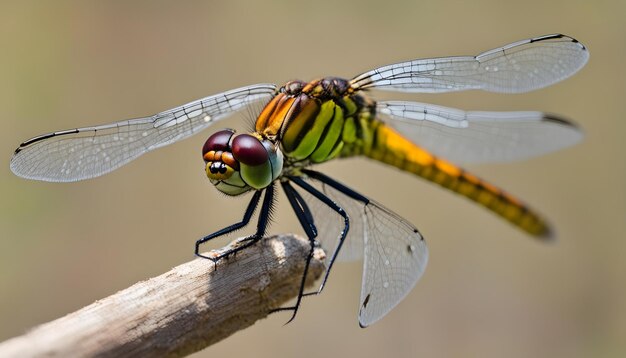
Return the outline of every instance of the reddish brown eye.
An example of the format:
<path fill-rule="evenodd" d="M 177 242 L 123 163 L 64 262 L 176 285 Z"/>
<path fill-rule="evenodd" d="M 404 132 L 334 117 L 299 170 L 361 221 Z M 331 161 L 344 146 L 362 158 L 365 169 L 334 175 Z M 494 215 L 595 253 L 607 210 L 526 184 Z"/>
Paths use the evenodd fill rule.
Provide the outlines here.
<path fill-rule="evenodd" d="M 240 134 L 233 139 L 232 146 L 232 152 L 236 160 L 246 165 L 255 166 L 266 163 L 269 159 L 269 156 L 267 150 L 257 138 L 248 134 Z"/>
<path fill-rule="evenodd" d="M 212 151 L 228 151 L 229 147 L 228 145 L 231 138 L 235 131 L 230 129 L 225 129 L 217 132 L 211 135 L 206 141 L 203 147 L 202 151 L 203 157 L 207 152 Z"/>

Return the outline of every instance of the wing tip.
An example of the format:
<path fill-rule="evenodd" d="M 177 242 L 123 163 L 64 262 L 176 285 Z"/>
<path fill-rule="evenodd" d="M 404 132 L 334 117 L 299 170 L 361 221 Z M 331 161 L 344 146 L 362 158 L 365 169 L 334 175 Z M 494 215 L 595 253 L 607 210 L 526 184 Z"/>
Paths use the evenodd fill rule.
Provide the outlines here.
<path fill-rule="evenodd" d="M 371 292 L 370 294 L 367 294 L 363 301 L 359 310 L 359 315 L 358 319 L 359 327 L 361 328 L 365 328 L 371 324 L 371 322 L 367 323 L 363 321 L 363 316 L 364 310 L 367 306 L 369 302 L 371 296 Z"/>
<path fill-rule="evenodd" d="M 530 39 L 530 43 L 539 42 L 547 40 L 560 39 L 564 39 L 570 42 L 578 44 L 581 48 L 582 50 L 587 51 L 587 47 L 575 38 L 565 34 L 559 33 L 554 33 L 556 34 L 552 34 L 540 36 Z"/>
<path fill-rule="evenodd" d="M 559 125 L 570 129 L 578 133 L 579 137 L 573 144 L 581 140 L 584 136 L 584 131 L 582 127 L 575 122 L 567 118 L 557 115 L 550 113 L 543 113 L 542 121 Z"/>
<path fill-rule="evenodd" d="M 578 132 L 579 136 L 578 140 L 581 140 L 584 135 L 584 130 L 577 123 L 559 115 L 554 114 L 550 113 L 542 113 L 541 121 L 545 122 L 552 123 L 571 129 Z"/>
<path fill-rule="evenodd" d="M 565 124 L 563 125 L 578 127 L 575 123 L 570 120 L 555 114 L 549 113 L 543 113 L 542 120 L 551 122 L 555 122 L 561 124 Z"/>
<path fill-rule="evenodd" d="M 588 52 L 588 48 L 582 43 L 575 38 L 572 37 L 567 35 L 561 34 L 562 37 L 569 39 L 571 42 L 576 44 L 580 46 L 582 51 Z"/>

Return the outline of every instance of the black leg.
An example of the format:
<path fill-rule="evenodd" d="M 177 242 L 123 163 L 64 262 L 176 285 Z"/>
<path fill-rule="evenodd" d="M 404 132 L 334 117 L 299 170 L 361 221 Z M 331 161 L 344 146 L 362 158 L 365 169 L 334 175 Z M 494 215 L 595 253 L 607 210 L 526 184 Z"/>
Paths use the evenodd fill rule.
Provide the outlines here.
<path fill-rule="evenodd" d="M 302 172 L 308 176 L 312 178 L 320 181 L 328 185 L 346 195 L 358 201 L 360 201 L 367 205 L 370 202 L 368 198 L 351 189 L 346 186 L 323 174 L 319 172 L 307 169 L 303 169 Z"/>
<path fill-rule="evenodd" d="M 264 236 L 269 218 L 275 191 L 273 183 L 272 185 L 265 189 L 265 195 L 258 221 L 257 230 L 254 234 L 246 238 L 246 244 L 237 247 L 231 250 L 227 251 L 216 257 L 209 257 L 199 253 L 199 249 L 200 245 L 210 240 L 237 230 L 247 225 L 249 222 L 260 200 L 263 190 L 256 191 L 253 196 L 246 210 L 243 218 L 241 222 L 228 226 L 197 241 L 195 247 L 195 255 L 216 262 L 253 244 Z"/>
<path fill-rule="evenodd" d="M 224 228 L 204 237 L 196 241 L 195 248 L 195 255 L 209 260 L 216 261 L 214 258 L 208 257 L 200 254 L 199 249 L 200 245 L 210 240 L 229 233 L 237 230 L 247 225 L 255 210 L 261 197 L 262 191 L 260 190 L 255 192 L 244 214 L 242 221 Z"/>
<path fill-rule="evenodd" d="M 319 181 L 331 187 L 345 195 L 366 205 L 371 201 L 368 198 L 360 194 L 352 189 L 333 179 L 319 172 L 308 169 L 304 169 L 301 171 L 309 177 Z M 322 290 L 330 272 L 331 267 L 334 262 L 345 237 L 345 233 L 344 233 L 337 248 L 333 254 L 323 282 L 318 291 L 310 294 L 319 294 Z M 321 193 L 318 193 L 327 200 L 331 200 Z M 346 233 L 348 228 L 346 226 Z M 310 295 L 309 293 L 304 296 Z M 345 215 L 345 211 L 343 215 Z"/>
<path fill-rule="evenodd" d="M 317 228 L 315 227 L 314 220 L 313 216 L 307 204 L 300 194 L 291 186 L 289 182 L 281 182 L 286 195 L 301 225 L 305 231 L 309 239 L 314 239 L 317 235 Z"/>
<path fill-rule="evenodd" d="M 316 236 L 317 234 L 317 230 L 315 226 L 315 222 L 314 217 L 309 208 L 306 202 L 302 197 L 298 191 L 294 190 L 293 189 L 293 194 L 297 199 L 301 206 L 306 219 L 310 224 L 315 231 Z"/>
<path fill-rule="evenodd" d="M 265 189 L 265 194 L 257 223 L 257 229 L 254 235 L 249 236 L 242 240 L 246 243 L 223 253 L 216 259 L 218 260 L 224 258 L 243 250 L 248 247 L 254 244 L 265 236 L 268 223 L 269 223 L 274 202 L 275 190 L 274 184 L 273 183 Z"/>
<path fill-rule="evenodd" d="M 294 211 L 310 242 L 310 249 L 307 256 L 301 281 L 297 300 L 294 306 L 288 307 L 282 307 L 272 310 L 271 313 L 288 310 L 293 311 L 291 318 L 285 323 L 287 324 L 294 320 L 304 294 L 304 289 L 308 271 L 315 247 L 315 238 L 317 235 L 317 230 L 314 224 L 312 215 L 306 203 L 297 191 L 289 183 L 285 181 L 281 183 L 286 195 Z"/>
<path fill-rule="evenodd" d="M 344 220 L 344 229 L 341 231 L 339 241 L 332 255 L 322 283 L 317 291 L 315 292 L 305 294 L 305 296 L 321 293 L 326 283 L 333 265 L 340 251 L 349 230 L 349 218 L 345 210 L 332 200 L 315 188 L 299 177 L 289 177 L 293 182 L 314 196 L 340 215 Z"/>

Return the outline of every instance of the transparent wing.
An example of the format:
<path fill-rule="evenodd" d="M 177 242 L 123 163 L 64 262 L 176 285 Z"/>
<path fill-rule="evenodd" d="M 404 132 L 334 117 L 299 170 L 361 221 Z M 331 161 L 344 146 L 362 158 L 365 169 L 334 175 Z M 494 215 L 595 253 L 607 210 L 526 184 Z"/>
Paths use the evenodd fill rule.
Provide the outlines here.
<path fill-rule="evenodd" d="M 436 155 L 457 163 L 471 163 L 504 162 L 524 159 L 544 154 L 570 146 L 580 141 L 583 135 L 580 129 L 572 123 L 560 117 L 539 112 L 528 111 L 506 112 L 464 111 L 452 108 L 414 102 L 391 101 L 377 103 L 377 112 L 384 115 L 383 120 L 413 142 Z"/>
<path fill-rule="evenodd" d="M 414 226 L 404 219 L 375 201 L 361 202 L 326 184 L 317 182 L 315 186 L 348 212 L 350 219 L 350 230 L 339 255 L 340 259 L 344 255 L 344 259 L 364 258 L 359 316 L 359 324 L 363 327 L 369 326 L 390 312 L 411 290 L 422 275 L 426 267 L 428 259 L 428 251 L 425 240 Z M 331 244 L 326 247 L 336 248 L 338 233 L 337 216 L 331 216 L 328 210 L 310 201 L 320 241 Z"/>
<path fill-rule="evenodd" d="M 276 88 L 274 84 L 258 84 L 232 90 L 204 98 L 170 110 L 148 117 L 126 120 L 109 124 L 50 133 L 27 140 L 16 149 L 10 164 L 11 170 L 17 175 L 25 178 L 56 182 L 76 181 L 96 177 L 112 171 L 149 151 L 178 141 L 197 133 L 217 121 L 255 101 L 267 100 L 273 96 Z"/>
<path fill-rule="evenodd" d="M 369 326 L 387 314 L 410 292 L 425 270 L 428 259 L 428 251 L 425 240 L 414 226 L 404 219 L 376 202 L 370 201 L 364 208 L 365 213 L 364 232 L 364 243 L 365 247 L 359 317 L 361 327 Z"/>
<path fill-rule="evenodd" d="M 530 91 L 548 86 L 569 77 L 582 68 L 590 56 L 585 46 L 573 38 L 559 34 L 554 34 L 520 41 L 474 56 L 421 59 L 384 66 L 357 76 L 351 82 L 351 87 L 356 90 L 370 88 L 408 92 L 435 93 L 478 89 L 492 92 L 509 93 L 517 93 Z"/>

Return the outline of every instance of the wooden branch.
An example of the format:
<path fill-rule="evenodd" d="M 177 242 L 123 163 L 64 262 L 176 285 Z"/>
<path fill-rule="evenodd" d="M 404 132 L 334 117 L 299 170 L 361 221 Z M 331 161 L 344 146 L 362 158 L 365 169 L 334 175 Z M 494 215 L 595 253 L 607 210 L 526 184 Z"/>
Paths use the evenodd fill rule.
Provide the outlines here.
<path fill-rule="evenodd" d="M 164 274 L 139 283 L 56 320 L 39 326 L 22 336 L 0 343 L 0 357 L 87 357 L 162 356 L 179 357 L 198 351 L 242 329 L 267 316 L 271 309 L 279 307 L 297 295 L 306 258 L 310 248 L 308 240 L 291 235 L 281 235 L 265 239 L 227 259 L 221 260 L 216 267 L 208 260 L 199 258 L 176 267 Z M 323 274 L 325 253 L 320 249 L 316 249 L 307 280 L 309 286 Z M 235 241 L 219 252 L 239 242 Z"/>

